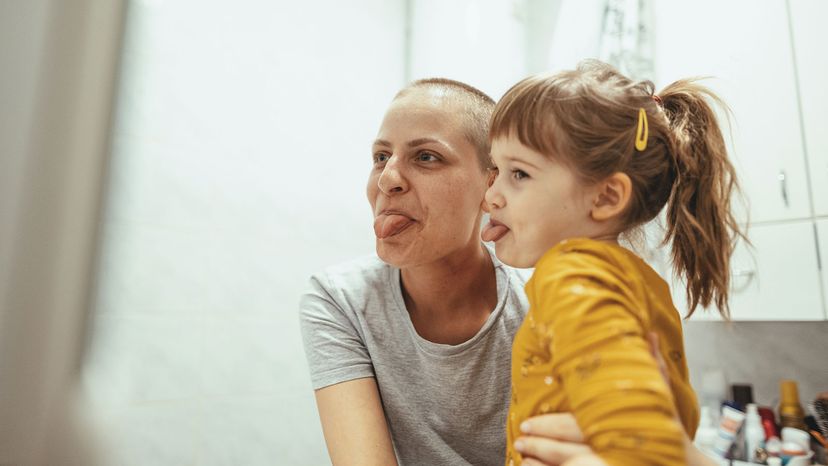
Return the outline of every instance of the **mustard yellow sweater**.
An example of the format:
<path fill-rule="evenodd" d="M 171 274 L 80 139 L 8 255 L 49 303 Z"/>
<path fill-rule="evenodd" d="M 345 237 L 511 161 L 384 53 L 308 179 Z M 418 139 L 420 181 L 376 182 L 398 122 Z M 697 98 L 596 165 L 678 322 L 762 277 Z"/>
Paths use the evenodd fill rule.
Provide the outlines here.
<path fill-rule="evenodd" d="M 695 395 L 690 385 L 683 347 L 681 317 L 673 305 L 668 284 L 642 260 L 622 246 L 586 239 L 576 239 L 563 242 L 546 252 L 536 265 L 534 274 L 525 287 L 530 306 L 528 313 L 514 340 L 512 356 L 512 394 L 507 427 L 507 466 L 520 465 L 522 457 L 512 446 L 520 434 L 519 425 L 527 418 L 543 413 L 572 412 L 590 447 L 609 465 L 685 465 L 685 455 L 682 432 L 673 420 L 676 412 L 690 438 L 694 436 L 698 421 L 698 409 Z M 658 333 L 661 352 L 669 370 L 672 387 L 667 387 L 649 350 L 647 332 Z"/>

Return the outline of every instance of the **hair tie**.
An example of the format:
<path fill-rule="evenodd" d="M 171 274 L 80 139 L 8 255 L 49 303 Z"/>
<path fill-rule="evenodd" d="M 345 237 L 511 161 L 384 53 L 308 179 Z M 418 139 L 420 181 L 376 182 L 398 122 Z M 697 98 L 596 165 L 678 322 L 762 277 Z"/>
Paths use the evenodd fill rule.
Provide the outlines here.
<path fill-rule="evenodd" d="M 663 102 L 660 96 L 654 94 L 653 93 L 652 98 L 656 103 L 658 106 L 663 107 Z"/>
<path fill-rule="evenodd" d="M 639 111 L 638 125 L 636 133 L 635 147 L 639 152 L 643 152 L 647 148 L 648 132 L 648 123 L 646 113 L 644 108 L 640 108 Z"/>

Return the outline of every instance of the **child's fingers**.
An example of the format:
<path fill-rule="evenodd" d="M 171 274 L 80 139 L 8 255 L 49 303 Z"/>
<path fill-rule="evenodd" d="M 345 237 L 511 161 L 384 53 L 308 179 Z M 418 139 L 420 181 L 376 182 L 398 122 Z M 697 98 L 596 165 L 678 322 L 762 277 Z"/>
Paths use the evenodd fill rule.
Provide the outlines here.
<path fill-rule="evenodd" d="M 585 445 L 577 443 L 562 442 L 542 437 L 523 436 L 517 439 L 514 446 L 524 457 L 533 458 L 547 465 L 552 466 L 558 465 L 577 456 L 591 453 L 591 449 Z"/>
<path fill-rule="evenodd" d="M 534 436 L 550 438 L 566 442 L 583 442 L 583 436 L 579 427 L 573 415 L 569 413 L 555 413 L 536 416 L 528 419 L 521 424 L 521 431 L 525 434 L 530 434 Z"/>

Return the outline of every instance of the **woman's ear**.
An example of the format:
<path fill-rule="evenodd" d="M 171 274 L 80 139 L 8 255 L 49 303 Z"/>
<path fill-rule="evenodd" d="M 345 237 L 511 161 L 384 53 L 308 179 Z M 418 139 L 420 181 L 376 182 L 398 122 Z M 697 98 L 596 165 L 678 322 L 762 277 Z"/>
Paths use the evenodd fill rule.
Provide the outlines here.
<path fill-rule="evenodd" d="M 632 194 L 632 183 L 628 175 L 621 172 L 617 172 L 597 184 L 591 211 L 592 219 L 600 222 L 614 219 L 619 217 L 629 205 Z"/>
<path fill-rule="evenodd" d="M 490 207 L 485 198 L 486 191 L 493 185 L 495 180 L 497 176 L 497 169 L 487 168 L 486 173 L 487 180 L 486 181 L 486 190 L 484 190 L 484 197 L 481 203 L 481 207 L 482 211 L 486 213 L 490 213 Z"/>

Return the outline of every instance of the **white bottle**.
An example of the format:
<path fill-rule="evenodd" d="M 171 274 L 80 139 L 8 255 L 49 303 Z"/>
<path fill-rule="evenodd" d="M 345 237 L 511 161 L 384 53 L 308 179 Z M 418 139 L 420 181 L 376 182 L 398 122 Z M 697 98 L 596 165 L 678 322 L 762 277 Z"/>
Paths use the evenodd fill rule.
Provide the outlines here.
<path fill-rule="evenodd" d="M 745 422 L 745 431 L 746 453 L 747 460 L 752 463 L 757 462 L 756 457 L 756 450 L 764 445 L 765 435 L 758 409 L 755 404 L 748 404 Z"/>

